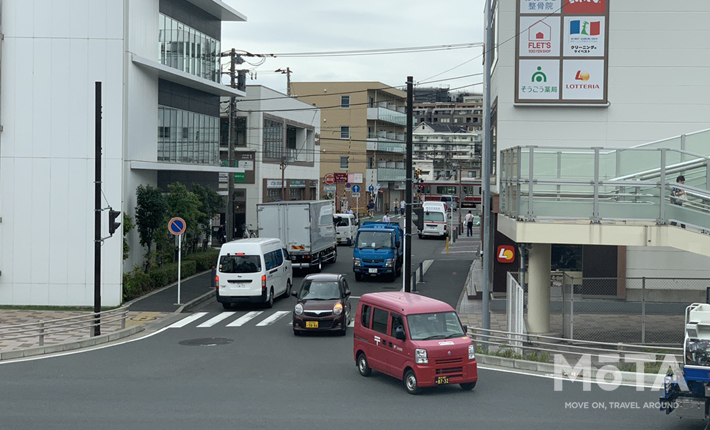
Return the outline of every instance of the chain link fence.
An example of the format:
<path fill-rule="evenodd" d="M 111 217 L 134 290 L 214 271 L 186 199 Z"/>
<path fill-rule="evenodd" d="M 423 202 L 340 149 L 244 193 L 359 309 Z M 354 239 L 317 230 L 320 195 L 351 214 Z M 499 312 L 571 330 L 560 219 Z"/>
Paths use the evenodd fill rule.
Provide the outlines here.
<path fill-rule="evenodd" d="M 561 278 L 553 279 L 553 292 L 556 286 L 561 290 L 561 311 L 563 337 L 569 339 L 608 342 L 615 342 L 666 345 L 682 345 L 684 337 L 684 315 L 686 307 L 693 302 L 706 302 L 706 292 L 710 284 L 710 278 L 590 278 L 576 277 L 563 273 Z M 551 311 L 556 308 L 554 304 L 555 298 L 553 293 Z M 551 317 L 551 323 L 557 315 L 553 310 Z"/>

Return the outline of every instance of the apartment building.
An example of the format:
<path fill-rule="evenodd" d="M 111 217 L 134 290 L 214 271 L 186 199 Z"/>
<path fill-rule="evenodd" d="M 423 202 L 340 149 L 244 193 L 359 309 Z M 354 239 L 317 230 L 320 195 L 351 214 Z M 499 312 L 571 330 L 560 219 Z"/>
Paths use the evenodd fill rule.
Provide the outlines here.
<path fill-rule="evenodd" d="M 482 107 L 483 102 L 482 95 L 469 95 L 461 97 L 462 101 L 431 102 L 415 103 L 413 110 L 416 124 L 424 122 L 435 125 L 449 125 L 455 127 L 466 127 L 466 131 L 480 131 L 482 128 L 482 120 L 483 116 Z"/>
<path fill-rule="evenodd" d="M 456 126 L 437 124 L 419 123 L 413 130 L 413 166 L 420 169 L 426 180 L 443 180 L 456 181 L 460 178 L 480 179 L 481 155 L 481 132 L 468 132 L 465 126 Z"/>
<path fill-rule="evenodd" d="M 246 21 L 246 17 L 220 0 L 94 0 L 90 2 L 70 0 L 47 2 L 45 8 L 24 0 L 2 1 L 2 49 L 0 87 L 0 221 L 0 305 L 88 306 L 94 304 L 94 202 L 96 82 L 101 83 L 102 205 L 134 216 L 137 186 L 146 185 L 163 188 L 171 182 L 196 183 L 217 188 L 220 173 L 237 173 L 242 169 L 221 166 L 219 150 L 220 96 L 244 97 L 245 93 L 222 85 L 220 63 L 222 23 Z M 108 211 L 102 212 L 101 305 L 114 307 L 122 303 L 122 273 L 141 263 L 143 253 L 136 230 L 128 235 L 132 258 L 122 261 L 122 226 L 113 237 L 108 237 Z"/>
<path fill-rule="evenodd" d="M 358 206 L 358 212 L 364 212 L 370 198 L 374 199 L 378 210 L 392 209 L 395 201 L 405 198 L 406 92 L 379 82 L 291 82 L 292 95 L 302 101 L 321 109 L 320 165 L 321 195 L 335 198 L 337 210 Z M 360 189 L 359 197 L 353 197 L 352 185 L 358 185 Z"/>

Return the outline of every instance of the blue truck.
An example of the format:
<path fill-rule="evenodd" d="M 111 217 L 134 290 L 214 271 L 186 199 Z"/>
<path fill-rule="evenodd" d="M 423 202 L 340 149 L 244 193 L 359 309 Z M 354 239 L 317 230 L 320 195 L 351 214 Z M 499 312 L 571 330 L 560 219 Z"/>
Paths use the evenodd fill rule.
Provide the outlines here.
<path fill-rule="evenodd" d="M 403 231 L 398 223 L 376 222 L 364 222 L 356 232 L 353 255 L 353 270 L 357 281 L 361 281 L 366 276 L 385 276 L 392 283 L 402 271 L 403 257 Z"/>

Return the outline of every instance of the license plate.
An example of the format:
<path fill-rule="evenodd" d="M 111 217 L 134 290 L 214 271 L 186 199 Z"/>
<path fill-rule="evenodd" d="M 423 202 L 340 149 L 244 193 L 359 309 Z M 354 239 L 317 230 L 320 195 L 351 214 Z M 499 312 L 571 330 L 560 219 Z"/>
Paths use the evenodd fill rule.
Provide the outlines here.
<path fill-rule="evenodd" d="M 373 273 L 375 274 L 377 273 L 377 269 L 375 268 L 370 268 L 369 271 L 369 273 Z"/>
<path fill-rule="evenodd" d="M 435 384 L 439 385 L 442 384 L 449 384 L 449 377 L 445 376 L 438 376 L 440 377 L 436 377 Z"/>
<path fill-rule="evenodd" d="M 306 328 L 318 328 L 318 321 L 306 321 Z"/>

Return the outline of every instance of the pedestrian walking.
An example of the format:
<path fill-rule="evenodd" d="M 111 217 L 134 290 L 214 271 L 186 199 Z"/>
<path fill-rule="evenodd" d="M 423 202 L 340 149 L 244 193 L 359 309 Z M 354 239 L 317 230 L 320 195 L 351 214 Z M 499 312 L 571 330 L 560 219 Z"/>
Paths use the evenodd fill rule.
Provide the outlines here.
<path fill-rule="evenodd" d="M 370 217 L 374 216 L 374 210 L 375 204 L 373 199 L 370 199 L 370 200 L 368 204 L 368 214 Z"/>
<path fill-rule="evenodd" d="M 676 187 L 671 188 L 671 195 L 670 202 L 675 205 L 682 206 L 683 202 L 687 200 L 687 196 L 685 192 L 682 188 Z M 679 175 L 676 180 L 676 184 L 684 185 L 685 179 L 683 175 Z M 672 226 L 676 226 L 677 224 L 674 220 L 671 223 Z M 681 228 L 686 228 L 685 224 L 681 224 Z"/>
<path fill-rule="evenodd" d="M 405 210 L 406 204 L 404 199 L 403 198 L 400 202 L 400 207 L 401 215 L 404 216 L 405 214 Z"/>
<path fill-rule="evenodd" d="M 389 216 L 389 211 L 386 211 L 385 214 L 382 219 L 382 222 L 386 222 L 389 223 L 391 220 Z"/>
<path fill-rule="evenodd" d="M 394 214 L 397 215 L 399 210 L 399 201 L 396 197 L 395 199 L 394 206 Z"/>
<path fill-rule="evenodd" d="M 473 224 L 474 216 L 473 216 L 471 211 L 468 211 L 468 212 L 465 217 L 465 221 L 467 228 L 467 237 L 471 237 L 473 234 Z"/>

